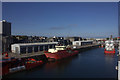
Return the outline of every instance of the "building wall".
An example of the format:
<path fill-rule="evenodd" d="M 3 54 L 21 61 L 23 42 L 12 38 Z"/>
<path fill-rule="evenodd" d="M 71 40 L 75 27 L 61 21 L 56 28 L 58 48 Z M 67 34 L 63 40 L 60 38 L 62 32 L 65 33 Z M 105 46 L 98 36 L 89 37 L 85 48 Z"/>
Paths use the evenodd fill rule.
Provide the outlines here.
<path fill-rule="evenodd" d="M 73 41 L 73 45 L 81 46 L 81 41 Z"/>
<path fill-rule="evenodd" d="M 11 34 L 11 23 L 7 22 L 3 22 L 3 29 L 2 27 L 3 31 L 2 35 L 3 33 L 3 36 L 10 36 Z"/>
<path fill-rule="evenodd" d="M 81 42 L 81 46 L 88 45 L 90 45 L 94 43 L 92 42 Z"/>
<path fill-rule="evenodd" d="M 93 44 L 93 41 L 73 41 L 73 45 L 80 46 L 88 45 Z"/>
<path fill-rule="evenodd" d="M 2 36 L 2 52 L 9 52 L 11 49 L 11 45 L 10 47 L 11 43 L 11 23 L 8 22 L 4 20 L 2 22 L 1 20 L 2 27 L 0 27 L 1 31 L 0 29 L 0 32 Z"/>
<path fill-rule="evenodd" d="M 11 43 L 11 37 L 9 36 L 2 36 L 2 51 L 5 52 L 10 52 L 11 50 L 11 45 L 10 47 Z"/>
<path fill-rule="evenodd" d="M 15 44 L 11 45 L 11 51 L 14 53 L 21 54 L 32 53 L 46 50 L 46 51 L 51 48 L 55 48 L 55 45 L 57 44 L 49 44 L 35 45 L 28 45 L 30 46 L 26 45 L 23 46 L 19 45 L 13 45 Z"/>

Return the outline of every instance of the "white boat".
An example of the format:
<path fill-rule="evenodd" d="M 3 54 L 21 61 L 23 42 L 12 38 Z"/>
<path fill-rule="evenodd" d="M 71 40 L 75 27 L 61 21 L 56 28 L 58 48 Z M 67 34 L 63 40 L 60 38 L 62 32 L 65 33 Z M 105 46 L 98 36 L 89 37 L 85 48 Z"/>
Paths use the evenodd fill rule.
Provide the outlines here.
<path fill-rule="evenodd" d="M 107 53 L 115 53 L 114 42 L 113 40 L 109 40 L 105 41 L 105 48 L 104 52 Z"/>

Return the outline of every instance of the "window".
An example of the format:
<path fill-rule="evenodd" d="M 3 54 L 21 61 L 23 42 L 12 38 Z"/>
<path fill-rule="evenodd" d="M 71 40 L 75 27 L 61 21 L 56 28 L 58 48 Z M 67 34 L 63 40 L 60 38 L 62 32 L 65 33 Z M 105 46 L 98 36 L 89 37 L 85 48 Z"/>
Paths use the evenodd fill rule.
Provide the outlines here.
<path fill-rule="evenodd" d="M 32 47 L 28 47 L 28 53 L 32 53 L 32 49 L 33 51 Z"/>
<path fill-rule="evenodd" d="M 43 46 L 40 46 L 40 51 L 43 51 Z"/>
<path fill-rule="evenodd" d="M 34 52 L 38 52 L 38 46 L 34 46 Z"/>
<path fill-rule="evenodd" d="M 26 47 L 20 47 L 20 53 L 22 54 L 26 53 Z"/>

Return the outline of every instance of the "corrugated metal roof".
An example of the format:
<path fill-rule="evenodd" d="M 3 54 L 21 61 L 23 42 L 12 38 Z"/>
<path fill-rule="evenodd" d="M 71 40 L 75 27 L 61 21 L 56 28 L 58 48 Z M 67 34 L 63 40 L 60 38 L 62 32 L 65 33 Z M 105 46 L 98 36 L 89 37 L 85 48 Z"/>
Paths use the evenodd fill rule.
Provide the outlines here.
<path fill-rule="evenodd" d="M 42 45 L 53 44 L 57 44 L 59 42 L 46 42 L 42 43 L 24 43 L 12 44 L 12 46 L 23 46 L 36 45 Z"/>

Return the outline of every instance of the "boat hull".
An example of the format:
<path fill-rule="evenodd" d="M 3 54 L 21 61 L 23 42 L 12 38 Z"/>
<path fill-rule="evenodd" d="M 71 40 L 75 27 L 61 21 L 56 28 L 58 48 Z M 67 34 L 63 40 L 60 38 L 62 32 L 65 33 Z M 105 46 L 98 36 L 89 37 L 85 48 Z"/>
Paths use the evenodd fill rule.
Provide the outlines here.
<path fill-rule="evenodd" d="M 110 51 L 104 50 L 104 53 L 115 53 L 115 49 L 114 49 Z"/>
<path fill-rule="evenodd" d="M 59 51 L 55 53 L 51 53 L 47 52 L 44 53 L 48 59 L 53 59 L 58 60 L 64 58 L 66 58 L 70 56 L 77 55 L 78 53 L 78 51 L 73 51 L 73 53 L 69 53 L 65 50 L 61 50 L 63 51 Z"/>
<path fill-rule="evenodd" d="M 16 59 L 13 60 L 5 61 L 0 62 L 0 64 L 2 64 L 2 66 L 0 68 L 1 71 L 2 69 L 2 74 L 0 72 L 0 75 L 6 75 L 10 73 L 12 73 L 24 70 L 29 70 L 38 66 L 42 65 L 44 62 L 41 60 L 33 62 L 32 63 L 28 62 L 26 64 L 26 60 L 24 59 L 20 60 Z"/>
<path fill-rule="evenodd" d="M 43 64 L 43 61 L 37 61 L 39 62 L 30 63 L 26 63 L 25 67 L 27 71 L 28 70 L 34 68 Z"/>

